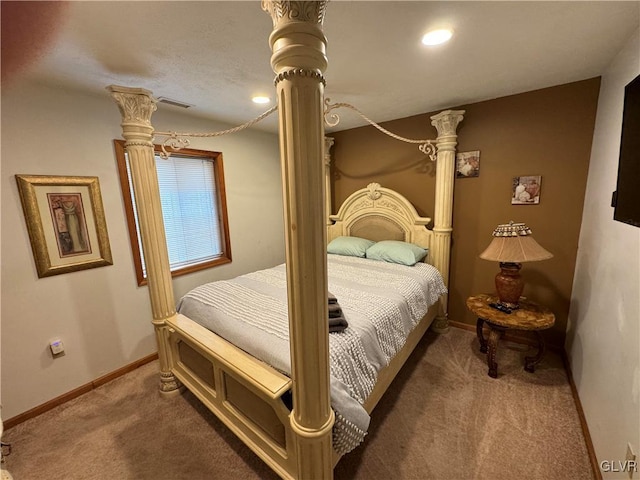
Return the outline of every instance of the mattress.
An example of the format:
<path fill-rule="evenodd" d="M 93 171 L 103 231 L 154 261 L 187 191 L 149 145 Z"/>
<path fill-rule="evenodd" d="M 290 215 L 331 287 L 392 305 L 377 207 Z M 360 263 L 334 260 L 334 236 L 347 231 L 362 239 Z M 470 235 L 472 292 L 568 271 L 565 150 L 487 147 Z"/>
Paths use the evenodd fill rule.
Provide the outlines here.
<path fill-rule="evenodd" d="M 381 261 L 328 254 L 328 290 L 336 297 L 349 326 L 342 332 L 329 334 L 330 379 L 331 403 L 336 415 L 333 437 L 333 448 L 341 455 L 360 445 L 366 434 L 370 418 L 363 405 L 375 385 L 378 374 L 403 346 L 409 334 L 439 297 L 447 291 L 438 270 L 422 262 L 410 267 Z M 290 352 L 289 348 L 286 277 L 285 264 L 251 273 L 228 280 L 214 282 L 197 287 L 188 293 L 179 301 L 178 311 L 285 374 L 290 375 Z"/>

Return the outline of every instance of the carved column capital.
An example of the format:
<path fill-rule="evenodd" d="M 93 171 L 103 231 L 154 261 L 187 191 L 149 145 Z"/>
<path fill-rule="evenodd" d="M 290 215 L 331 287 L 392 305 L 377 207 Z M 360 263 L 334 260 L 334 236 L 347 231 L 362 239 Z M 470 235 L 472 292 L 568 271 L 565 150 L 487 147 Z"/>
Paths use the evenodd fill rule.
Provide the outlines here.
<path fill-rule="evenodd" d="M 284 22 L 298 21 L 319 24 L 323 24 L 327 1 L 306 1 L 284 0 L 262 0 L 262 9 L 270 14 L 272 18 L 274 28 Z"/>
<path fill-rule="evenodd" d="M 157 110 L 156 100 L 152 95 L 151 91 L 141 88 L 134 88 L 111 85 L 106 87 L 115 101 L 120 111 L 122 119 L 123 136 L 126 141 L 126 145 L 152 145 L 152 138 L 154 130 L 151 121 L 151 115 Z"/>
<path fill-rule="evenodd" d="M 140 124 L 144 126 L 151 126 L 151 115 L 157 110 L 156 100 L 152 95 L 151 91 L 141 88 L 134 88 L 111 85 L 107 87 L 107 89 L 116 102 L 120 110 L 124 122 Z"/>
<path fill-rule="evenodd" d="M 325 136 L 324 139 L 324 158 L 325 166 L 329 167 L 331 163 L 332 158 L 330 152 L 331 147 L 334 145 L 334 138 Z"/>
<path fill-rule="evenodd" d="M 456 135 L 457 125 L 463 120 L 465 111 L 461 110 L 454 111 L 452 110 L 447 110 L 431 117 L 432 125 L 437 129 L 439 137 L 446 136 Z"/>
<path fill-rule="evenodd" d="M 280 82 L 298 77 L 307 77 L 325 83 L 322 75 L 327 66 L 326 49 L 327 40 L 322 31 L 322 25 L 328 0 L 318 1 L 275 0 L 277 1 L 262 1 L 262 8 L 271 15 L 274 27 L 269 39 L 272 51 L 271 64 L 276 76 L 276 85 Z"/>

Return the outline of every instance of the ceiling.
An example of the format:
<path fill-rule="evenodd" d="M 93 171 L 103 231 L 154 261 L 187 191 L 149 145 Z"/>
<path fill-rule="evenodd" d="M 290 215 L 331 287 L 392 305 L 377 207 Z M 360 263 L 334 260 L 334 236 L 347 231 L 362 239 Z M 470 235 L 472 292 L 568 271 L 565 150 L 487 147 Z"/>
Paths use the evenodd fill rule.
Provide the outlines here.
<path fill-rule="evenodd" d="M 328 60 L 326 95 L 334 102 L 350 102 L 378 122 L 432 111 L 599 76 L 640 23 L 640 2 L 519 2 L 437 2 L 330 1 L 324 21 Z M 84 1 L 68 3 L 57 23 L 57 31 L 46 50 L 24 75 L 42 82 L 108 95 L 104 87 L 111 84 L 148 88 L 157 97 L 166 97 L 194 105 L 186 112 L 234 125 L 243 123 L 271 107 L 251 103 L 250 97 L 256 94 L 275 96 L 268 41 L 273 26 L 270 16 L 261 9 L 260 2 L 176 1 L 108 2 Z M 426 30 L 444 26 L 454 28 L 454 38 L 446 45 L 428 48 L 419 43 Z M 364 124 L 361 118 L 343 109 L 337 131 Z M 275 114 L 255 127 L 276 132 Z M 175 109 L 180 108 L 161 104 L 158 108 Z"/>

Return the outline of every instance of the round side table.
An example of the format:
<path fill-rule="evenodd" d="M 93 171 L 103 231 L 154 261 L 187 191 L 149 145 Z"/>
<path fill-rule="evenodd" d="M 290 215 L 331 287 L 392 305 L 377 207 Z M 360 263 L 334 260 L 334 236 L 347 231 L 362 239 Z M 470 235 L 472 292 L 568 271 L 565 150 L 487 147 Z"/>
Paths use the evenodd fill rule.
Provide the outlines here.
<path fill-rule="evenodd" d="M 533 331 L 536 335 L 538 346 L 538 353 L 532 357 L 525 357 L 525 370 L 533 373 L 537 364 L 541 361 L 545 348 L 544 341 L 540 331 L 552 327 L 555 322 L 555 316 L 548 308 L 531 301 L 523 299 L 519 302 L 520 308 L 507 313 L 491 307 L 490 304 L 499 302 L 496 295 L 480 294 L 469 297 L 466 302 L 467 308 L 478 317 L 476 328 L 478 339 L 480 343 L 480 352 L 487 353 L 488 375 L 493 378 L 497 378 L 497 366 L 496 357 L 498 342 L 506 330 L 511 329 Z M 485 322 L 490 329 L 488 340 L 483 337 L 483 326 Z"/>

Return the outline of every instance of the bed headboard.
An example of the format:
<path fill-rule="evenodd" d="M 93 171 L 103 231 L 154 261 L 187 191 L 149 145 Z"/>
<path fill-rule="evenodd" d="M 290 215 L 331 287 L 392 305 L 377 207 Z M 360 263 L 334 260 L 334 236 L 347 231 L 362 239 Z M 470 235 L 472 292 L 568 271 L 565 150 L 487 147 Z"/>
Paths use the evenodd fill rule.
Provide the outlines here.
<path fill-rule="evenodd" d="M 399 240 L 409 242 L 427 248 L 431 247 L 432 232 L 425 227 L 432 221 L 427 217 L 420 217 L 415 208 L 404 196 L 393 190 L 382 187 L 377 183 L 371 183 L 366 187 L 351 194 L 340 207 L 337 214 L 329 217 L 334 223 L 328 226 L 328 242 L 339 236 L 355 236 L 369 239 L 374 241 L 389 240 Z"/>

